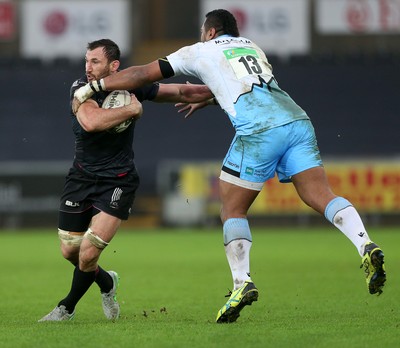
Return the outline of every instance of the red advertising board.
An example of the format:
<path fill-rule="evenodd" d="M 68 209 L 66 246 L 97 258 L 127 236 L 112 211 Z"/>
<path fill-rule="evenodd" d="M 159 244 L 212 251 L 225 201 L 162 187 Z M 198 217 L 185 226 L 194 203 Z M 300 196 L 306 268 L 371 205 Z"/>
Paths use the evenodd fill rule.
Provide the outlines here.
<path fill-rule="evenodd" d="M 14 38 L 15 30 L 15 7 L 13 3 L 0 1 L 0 40 L 10 40 Z"/>

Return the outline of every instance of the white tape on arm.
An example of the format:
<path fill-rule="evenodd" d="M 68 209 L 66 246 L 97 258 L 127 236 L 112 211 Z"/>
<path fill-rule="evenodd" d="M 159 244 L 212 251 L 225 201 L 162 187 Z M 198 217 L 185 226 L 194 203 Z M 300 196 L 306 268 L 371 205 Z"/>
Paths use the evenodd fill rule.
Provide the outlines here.
<path fill-rule="evenodd" d="M 86 84 L 86 85 L 82 87 L 75 91 L 74 97 L 78 99 L 81 104 L 91 97 L 94 93 L 90 84 Z"/>
<path fill-rule="evenodd" d="M 102 90 L 105 91 L 106 90 L 105 86 L 104 79 L 100 79 L 99 82 Z"/>

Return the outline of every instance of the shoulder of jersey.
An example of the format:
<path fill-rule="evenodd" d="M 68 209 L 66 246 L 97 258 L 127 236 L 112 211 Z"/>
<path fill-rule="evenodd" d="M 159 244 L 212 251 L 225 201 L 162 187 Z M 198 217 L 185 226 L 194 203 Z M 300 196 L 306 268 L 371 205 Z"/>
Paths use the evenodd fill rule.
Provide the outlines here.
<path fill-rule="evenodd" d="M 82 77 L 73 82 L 72 87 L 73 88 L 82 86 L 87 84 L 87 81 L 85 77 Z"/>

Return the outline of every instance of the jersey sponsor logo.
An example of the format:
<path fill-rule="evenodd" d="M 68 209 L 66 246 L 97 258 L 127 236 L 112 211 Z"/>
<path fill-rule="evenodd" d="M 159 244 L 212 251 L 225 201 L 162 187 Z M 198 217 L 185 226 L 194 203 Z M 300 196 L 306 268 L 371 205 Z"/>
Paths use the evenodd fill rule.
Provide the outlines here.
<path fill-rule="evenodd" d="M 216 39 L 213 41 L 217 44 L 222 44 L 239 43 L 248 44 L 252 44 L 252 42 L 250 40 L 241 38 L 224 38 L 222 39 Z"/>
<path fill-rule="evenodd" d="M 86 84 L 85 82 L 78 79 L 79 80 L 77 80 L 73 83 L 72 88 L 79 86 L 82 86 Z"/>
<path fill-rule="evenodd" d="M 264 177 L 267 171 L 268 170 L 262 169 L 255 169 L 251 167 L 246 167 L 245 172 L 245 174 L 250 175 L 256 177 Z"/>
<path fill-rule="evenodd" d="M 67 200 L 66 199 L 65 204 L 66 206 L 73 207 L 78 207 L 80 206 L 79 202 L 74 202 Z"/>
<path fill-rule="evenodd" d="M 110 207 L 114 209 L 118 209 L 119 207 L 119 203 L 118 203 L 121 197 L 123 192 L 121 188 L 116 187 L 112 195 L 110 203 Z"/>
<path fill-rule="evenodd" d="M 239 168 L 239 165 L 236 164 L 230 161 L 226 162 L 231 166 L 235 168 Z"/>
<path fill-rule="evenodd" d="M 253 175 L 254 171 L 254 169 L 250 167 L 246 167 L 245 173 L 251 175 Z"/>
<path fill-rule="evenodd" d="M 257 54 L 256 50 L 247 48 L 234 48 L 232 49 L 224 50 L 223 52 L 225 56 L 227 59 L 231 59 L 233 58 L 251 55 L 256 56 L 254 57 L 259 58 L 258 54 Z"/>

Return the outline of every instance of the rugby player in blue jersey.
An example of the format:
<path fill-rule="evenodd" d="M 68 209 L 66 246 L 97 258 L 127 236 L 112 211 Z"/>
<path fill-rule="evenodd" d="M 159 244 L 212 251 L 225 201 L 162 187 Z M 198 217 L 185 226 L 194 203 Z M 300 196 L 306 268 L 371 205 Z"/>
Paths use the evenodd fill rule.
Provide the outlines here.
<path fill-rule="evenodd" d="M 258 290 L 250 277 L 250 252 L 252 237 L 247 217 L 248 210 L 263 187 L 265 182 L 276 174 L 281 182 L 292 182 L 300 198 L 345 234 L 354 245 L 362 259 L 368 289 L 371 294 L 381 293 L 386 279 L 383 252 L 370 238 L 356 209 L 346 198 L 335 195 L 330 188 L 321 159 L 313 126 L 306 112 L 279 86 L 264 52 L 252 40 L 240 36 L 234 16 L 226 10 L 220 9 L 207 13 L 201 29 L 201 42 L 182 48 L 166 57 L 143 66 L 134 66 L 98 81 L 93 81 L 76 92 L 75 108 L 95 91 L 123 89 L 129 89 L 176 75 L 196 76 L 213 91 L 214 98 L 230 119 L 236 133 L 222 164 L 219 189 L 222 205 L 221 216 L 225 249 L 233 280 L 233 290 L 228 301 L 218 312 L 216 322 L 227 323 L 236 321 L 243 307 L 258 299 Z M 200 106 L 190 106 L 189 114 Z"/>

